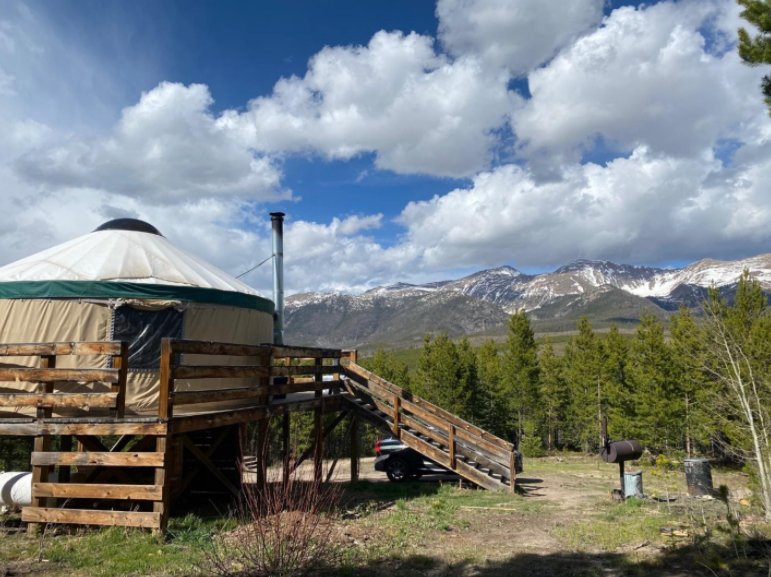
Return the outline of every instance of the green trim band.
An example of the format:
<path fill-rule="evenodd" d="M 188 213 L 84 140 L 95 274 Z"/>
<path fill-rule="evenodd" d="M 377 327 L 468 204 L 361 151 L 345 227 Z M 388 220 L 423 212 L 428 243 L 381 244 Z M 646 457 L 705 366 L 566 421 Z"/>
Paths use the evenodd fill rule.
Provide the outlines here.
<path fill-rule="evenodd" d="M 256 295 L 198 287 L 171 285 L 163 285 L 123 282 L 97 281 L 13 281 L 15 282 L 0 282 L 0 299 L 42 299 L 67 298 L 71 299 L 88 298 L 128 298 L 178 300 L 223 305 L 253 309 L 273 315 L 275 306 L 272 301 Z"/>

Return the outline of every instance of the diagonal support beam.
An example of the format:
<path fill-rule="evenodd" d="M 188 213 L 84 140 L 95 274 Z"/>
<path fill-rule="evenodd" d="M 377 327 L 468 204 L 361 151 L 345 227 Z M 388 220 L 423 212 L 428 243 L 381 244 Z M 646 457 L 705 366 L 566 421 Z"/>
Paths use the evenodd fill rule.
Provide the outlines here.
<path fill-rule="evenodd" d="M 326 426 L 323 431 L 320 439 L 322 443 L 325 441 L 328 436 L 348 414 L 347 410 L 339 412 L 333 421 Z M 315 452 L 316 446 L 316 441 L 305 451 L 299 457 L 290 468 L 290 474 L 294 473 L 301 464 Z"/>

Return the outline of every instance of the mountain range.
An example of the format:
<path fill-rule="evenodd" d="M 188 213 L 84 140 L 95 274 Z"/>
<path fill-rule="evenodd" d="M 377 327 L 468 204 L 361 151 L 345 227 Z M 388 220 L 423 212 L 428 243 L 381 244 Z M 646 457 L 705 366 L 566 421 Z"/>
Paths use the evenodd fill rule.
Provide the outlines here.
<path fill-rule="evenodd" d="M 711 286 L 730 295 L 744 269 L 748 270 L 767 292 L 771 292 L 771 253 L 735 261 L 701 260 L 679 269 L 666 269 L 618 264 L 607 261 L 578 260 L 548 273 L 528 275 L 508 266 L 485 270 L 458 279 L 417 285 L 404 283 L 375 288 L 358 295 L 334 293 L 304 293 L 287 297 L 285 305 L 285 339 L 286 343 L 336 347 L 372 348 L 379 345 L 406 347 L 419 344 L 425 334 L 443 331 L 454 337 L 466 335 L 499 336 L 504 334 L 509 315 L 518 310 L 526 310 L 537 332 L 559 332 L 573 329 L 578 318 L 585 315 L 597 326 L 636 324 L 643 313 L 651 313 L 663 319 L 683 305 L 698 309 Z"/>

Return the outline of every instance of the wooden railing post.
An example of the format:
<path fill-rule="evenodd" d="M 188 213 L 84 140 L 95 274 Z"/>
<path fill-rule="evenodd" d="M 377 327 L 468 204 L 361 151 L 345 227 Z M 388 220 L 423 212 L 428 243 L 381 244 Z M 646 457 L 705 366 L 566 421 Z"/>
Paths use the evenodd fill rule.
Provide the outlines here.
<path fill-rule="evenodd" d="M 45 355 L 41 357 L 41 369 L 52 369 L 56 367 L 56 355 Z M 52 412 L 51 408 L 46 408 L 38 406 L 37 411 L 37 418 L 47 418 L 52 416 Z M 43 384 L 43 393 L 49 394 L 54 392 L 54 382 L 48 381 Z"/>
<path fill-rule="evenodd" d="M 455 425 L 451 424 L 450 425 L 448 437 L 449 448 L 448 446 L 451 466 L 452 470 L 456 468 L 455 442 Z"/>
<path fill-rule="evenodd" d="M 112 392 L 117 394 L 115 411 L 115 415 L 119 418 L 123 417 L 125 413 L 125 404 L 127 380 L 128 358 L 128 343 L 123 340 L 120 344 L 120 354 L 117 356 L 113 356 L 113 368 L 117 368 L 119 371 L 118 383 L 114 383 L 111 388 Z"/>
<path fill-rule="evenodd" d="M 170 338 L 167 337 L 162 339 L 161 346 L 160 373 L 159 392 L 158 415 L 160 419 L 166 420 L 171 418 L 173 409 L 170 397 L 173 388 L 173 379 L 171 367 L 173 354 L 173 351 Z"/>
<path fill-rule="evenodd" d="M 516 490 L 515 486 L 516 478 L 516 452 L 511 450 L 510 457 L 510 461 L 509 465 L 510 469 L 510 487 L 509 489 L 513 494 Z"/>
<path fill-rule="evenodd" d="M 357 364 L 357 349 L 350 349 L 341 351 L 341 357 L 346 359 L 353 364 Z"/>
<path fill-rule="evenodd" d="M 398 395 L 394 395 L 393 406 L 394 404 L 393 423 L 393 431 L 396 438 L 400 438 L 400 417 L 401 403 L 401 399 Z"/>

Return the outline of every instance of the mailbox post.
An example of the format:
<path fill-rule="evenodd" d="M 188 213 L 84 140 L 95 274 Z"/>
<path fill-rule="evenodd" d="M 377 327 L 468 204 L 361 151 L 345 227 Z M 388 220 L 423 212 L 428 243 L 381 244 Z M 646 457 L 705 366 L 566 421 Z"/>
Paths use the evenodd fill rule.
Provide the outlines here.
<path fill-rule="evenodd" d="M 642 454 L 642 448 L 638 440 L 623 440 L 612 442 L 609 438 L 607 432 L 607 418 L 604 417 L 602 423 L 602 432 L 603 448 L 601 452 L 601 458 L 607 463 L 617 463 L 619 466 L 620 490 L 622 499 L 626 499 L 625 484 L 625 462 L 635 460 L 640 458 Z"/>

